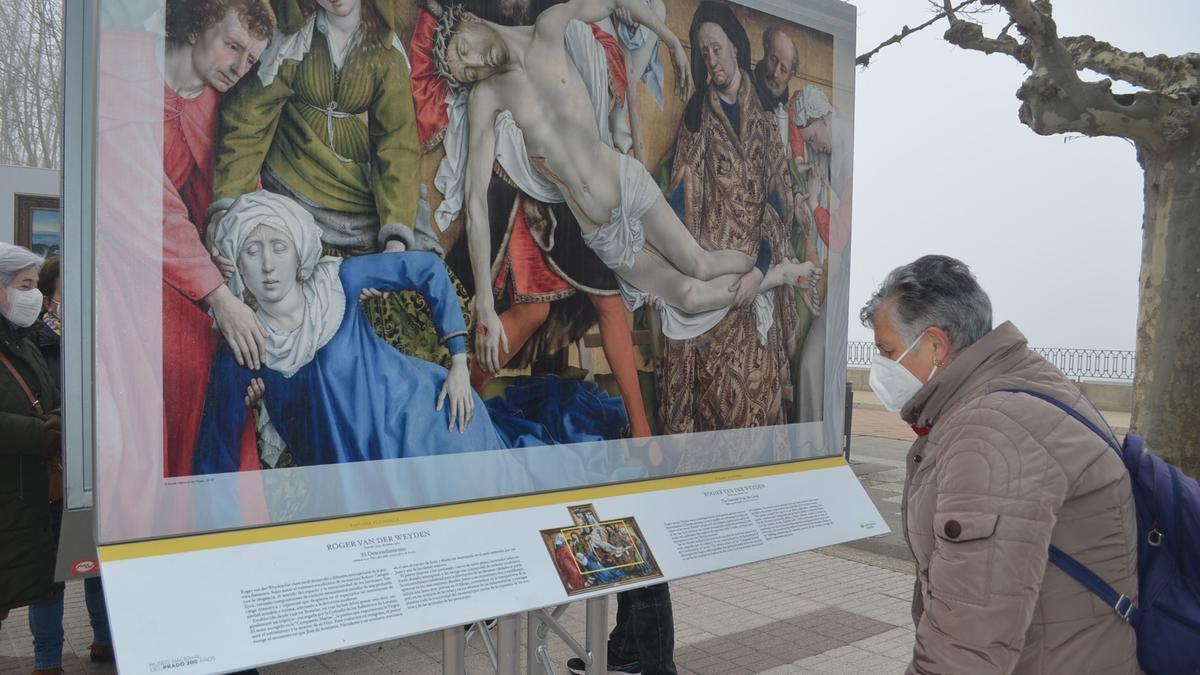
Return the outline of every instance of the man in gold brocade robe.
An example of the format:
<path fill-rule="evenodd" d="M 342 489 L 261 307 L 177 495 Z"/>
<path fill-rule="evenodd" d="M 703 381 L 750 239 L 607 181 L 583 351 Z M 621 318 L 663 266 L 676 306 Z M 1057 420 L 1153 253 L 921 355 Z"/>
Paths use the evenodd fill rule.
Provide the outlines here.
<path fill-rule="evenodd" d="M 672 203 L 699 244 L 708 250 L 731 249 L 753 254 L 760 239 L 768 240 L 777 259 L 786 252 L 792 211 L 791 189 L 786 156 L 773 114 L 765 110 L 756 94 L 750 70 L 750 43 L 743 27 L 727 4 L 703 1 L 694 16 L 690 32 L 693 77 L 697 85 L 678 132 L 672 180 Z M 664 433 L 681 433 L 784 424 L 784 397 L 791 391 L 785 345 L 795 338 L 796 308 L 794 295 L 784 289 L 775 289 L 775 320 L 764 345 L 758 338 L 754 314 L 748 306 L 732 312 L 708 333 L 688 341 L 667 340 L 660 373 L 659 413 Z M 759 462 L 762 449 L 719 445 L 712 452 L 687 454 L 681 462 L 694 468 Z"/>

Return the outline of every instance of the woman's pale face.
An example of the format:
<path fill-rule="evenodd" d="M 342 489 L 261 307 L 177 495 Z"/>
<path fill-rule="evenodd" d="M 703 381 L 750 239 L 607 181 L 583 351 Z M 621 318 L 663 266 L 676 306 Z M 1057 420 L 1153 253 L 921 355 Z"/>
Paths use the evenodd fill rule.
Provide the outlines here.
<path fill-rule="evenodd" d="M 259 224 L 247 237 L 242 245 L 237 263 L 245 285 L 261 305 L 280 302 L 296 287 L 299 259 L 295 246 L 289 237 L 276 228 Z"/>
<path fill-rule="evenodd" d="M 31 290 L 37 287 L 38 275 L 38 269 L 32 266 L 16 272 L 12 280 L 6 288 L 0 288 L 0 307 L 6 307 L 9 299 L 5 290 L 10 289 L 26 291 Z"/>
<path fill-rule="evenodd" d="M 818 151 L 826 153 L 832 152 L 832 129 L 830 121 L 830 115 L 826 115 L 812 122 L 807 126 L 800 129 L 801 136 Z"/>
<path fill-rule="evenodd" d="M 38 277 L 38 270 L 35 266 L 31 266 L 17 272 L 13 279 L 8 286 L 8 288 L 25 291 L 31 290 L 37 287 Z"/>
<path fill-rule="evenodd" d="M 320 7 L 330 14 L 340 17 L 344 17 L 349 15 L 360 8 L 361 0 L 316 0 Z"/>
<path fill-rule="evenodd" d="M 906 369 L 922 382 L 927 382 L 931 376 L 935 353 L 924 333 L 915 346 L 910 347 L 892 321 L 894 300 L 888 300 L 876 313 L 873 322 L 875 345 L 882 356 L 894 361 L 899 360 L 900 365 Z"/>

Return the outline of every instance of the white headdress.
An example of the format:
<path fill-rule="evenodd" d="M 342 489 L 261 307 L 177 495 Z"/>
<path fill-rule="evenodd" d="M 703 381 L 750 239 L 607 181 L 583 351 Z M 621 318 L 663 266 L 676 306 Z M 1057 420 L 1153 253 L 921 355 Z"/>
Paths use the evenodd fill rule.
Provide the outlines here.
<path fill-rule="evenodd" d="M 832 112 L 832 107 L 824 92 L 814 85 L 807 85 L 795 96 L 792 114 L 794 124 L 799 127 L 805 127 L 822 117 L 824 117 Z"/>
<path fill-rule="evenodd" d="M 298 277 L 306 300 L 305 314 L 300 326 L 294 330 L 286 332 L 277 331 L 259 315 L 267 337 L 267 366 L 289 377 L 313 359 L 316 352 L 332 338 L 342 321 L 346 299 L 338 275 L 342 259 L 322 255 L 321 231 L 310 213 L 291 198 L 266 191 L 244 194 L 236 200 L 217 226 L 215 245 L 222 256 L 236 262 L 247 237 L 260 225 L 266 225 L 288 236 L 295 246 L 299 261 Z M 239 269 L 235 263 L 235 272 L 225 283 L 237 297 L 243 298 L 246 288 Z"/>

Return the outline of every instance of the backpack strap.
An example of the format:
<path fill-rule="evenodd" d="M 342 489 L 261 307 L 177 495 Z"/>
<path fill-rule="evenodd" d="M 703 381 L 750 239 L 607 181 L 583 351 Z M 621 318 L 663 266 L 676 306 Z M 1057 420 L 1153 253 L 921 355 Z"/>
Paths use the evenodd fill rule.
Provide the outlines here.
<path fill-rule="evenodd" d="M 1049 548 L 1049 561 L 1058 567 L 1107 604 L 1125 621 L 1136 623 L 1141 612 L 1129 597 L 1119 592 L 1084 565 L 1052 544 Z"/>
<path fill-rule="evenodd" d="M 8 357 L 0 350 L 0 364 L 4 365 L 11 374 L 20 388 L 28 399 L 31 405 L 38 415 L 44 414 L 44 410 L 39 400 L 20 373 Z"/>
<path fill-rule="evenodd" d="M 1108 445 L 1121 454 L 1122 449 L 1111 433 L 1107 433 L 1085 416 L 1070 406 L 1055 398 L 1037 391 L 1017 388 L 997 390 L 1006 392 L 1027 394 L 1051 404 L 1058 408 L 1084 425 L 1105 441 Z"/>
<path fill-rule="evenodd" d="M 1122 594 L 1084 565 L 1071 556 L 1052 544 L 1049 548 L 1048 560 L 1055 565 L 1111 607 L 1125 622 L 1136 624 L 1141 611 L 1128 596 Z M 1122 450 L 1114 438 L 1078 411 L 1055 398 L 1033 390 L 1015 388 L 998 390 L 1007 392 L 1027 394 L 1042 400 L 1058 408 L 1090 429 L 1121 455 Z"/>

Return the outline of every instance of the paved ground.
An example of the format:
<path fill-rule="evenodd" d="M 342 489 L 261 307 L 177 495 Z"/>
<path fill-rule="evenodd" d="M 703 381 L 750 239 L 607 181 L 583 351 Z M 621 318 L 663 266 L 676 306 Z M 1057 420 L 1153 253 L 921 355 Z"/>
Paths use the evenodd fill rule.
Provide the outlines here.
<path fill-rule="evenodd" d="M 880 537 L 781 558 L 671 583 L 676 623 L 676 660 L 682 674 L 715 675 L 761 673 L 850 673 L 868 675 L 903 672 L 911 652 L 912 634 L 909 610 L 912 585 L 911 559 L 899 531 L 899 513 L 905 452 L 914 435 L 895 415 L 878 410 L 874 398 L 857 391 L 851 455 L 852 466 L 894 532 Z M 398 673 L 426 675 L 440 674 L 441 636 L 430 634 L 264 668 L 265 673 Z M 87 662 L 90 634 L 81 583 L 70 583 L 67 589 L 65 627 L 67 638 L 63 665 L 67 673 L 113 673 L 116 669 Z M 25 611 L 16 609 L 0 628 L 0 675 L 27 673 L 32 669 L 32 649 Z M 469 645 L 467 672 L 477 674 L 491 671 L 487 655 L 477 639 Z M 566 614 L 562 623 L 582 642 L 584 621 L 582 603 L 577 603 Z M 549 642 L 557 673 L 564 673 L 569 650 L 552 635 Z"/>

